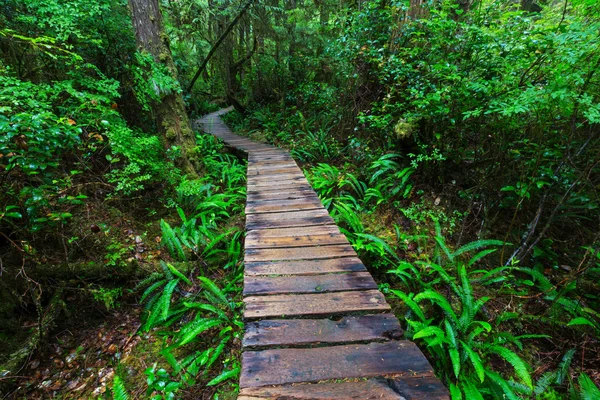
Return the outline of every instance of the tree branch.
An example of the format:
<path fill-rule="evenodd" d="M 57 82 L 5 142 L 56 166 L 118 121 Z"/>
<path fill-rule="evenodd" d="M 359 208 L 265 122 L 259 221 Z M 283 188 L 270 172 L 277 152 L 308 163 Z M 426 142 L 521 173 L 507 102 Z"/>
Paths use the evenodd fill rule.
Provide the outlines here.
<path fill-rule="evenodd" d="M 205 58 L 191 81 L 186 90 L 187 93 L 190 93 L 195 83 L 202 73 L 206 67 L 209 61 L 212 57 L 221 44 L 231 31 L 240 19 L 250 7 L 254 0 L 248 0 L 234 19 L 230 23 L 226 29 L 217 40 L 210 50 Z"/>

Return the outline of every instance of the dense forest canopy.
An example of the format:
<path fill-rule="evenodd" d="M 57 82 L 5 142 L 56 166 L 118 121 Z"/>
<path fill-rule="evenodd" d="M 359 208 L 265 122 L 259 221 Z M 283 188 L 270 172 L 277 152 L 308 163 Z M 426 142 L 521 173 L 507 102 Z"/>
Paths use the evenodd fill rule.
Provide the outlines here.
<path fill-rule="evenodd" d="M 194 129 L 194 119 L 230 105 L 236 109 L 224 117 L 238 133 L 288 149 L 299 162 L 322 201 L 371 272 L 405 328 L 405 335 L 421 347 L 454 399 L 599 399 L 600 375 L 600 4 L 595 0 L 536 1 L 396 0 L 4 0 L 0 5 L 0 389 L 6 398 L 236 398 L 240 358 L 245 184 L 245 161 L 217 140 Z"/>

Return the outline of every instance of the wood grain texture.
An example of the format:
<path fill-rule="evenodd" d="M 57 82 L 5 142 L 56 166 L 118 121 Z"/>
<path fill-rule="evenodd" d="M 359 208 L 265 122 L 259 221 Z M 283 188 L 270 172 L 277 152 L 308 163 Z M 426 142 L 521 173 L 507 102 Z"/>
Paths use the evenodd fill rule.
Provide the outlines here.
<path fill-rule="evenodd" d="M 264 237 L 260 238 L 254 237 L 246 237 L 245 244 L 246 249 L 268 248 L 291 247 L 323 246 L 325 245 L 344 244 L 349 245 L 349 243 L 344 235 L 337 233 L 330 233 L 328 234 L 305 235 L 293 236 L 271 237 Z M 262 232 L 268 230 L 257 230 L 252 232 Z M 307 227 L 299 227 L 303 229 Z"/>
<path fill-rule="evenodd" d="M 261 346 L 275 346 L 286 347 L 304 345 L 329 344 L 375 341 L 387 341 L 391 339 L 400 339 L 403 332 L 396 317 L 392 314 L 376 314 L 374 315 L 354 316 L 344 317 L 338 320 L 322 319 L 301 319 L 265 320 L 254 322 L 250 322 L 245 325 L 245 333 L 242 346 L 246 348 Z"/>
<path fill-rule="evenodd" d="M 356 253 L 350 244 L 343 244 L 339 245 L 332 245 L 308 247 L 274 248 L 250 248 L 246 249 L 244 258 L 245 262 L 277 261 L 294 260 L 326 259 L 340 257 L 347 257 L 356 256 Z"/>
<path fill-rule="evenodd" d="M 384 343 L 377 343 L 349 345 L 301 349 L 278 349 L 259 351 L 245 351 L 242 356 L 242 370 L 240 380 L 240 387 L 245 388 L 272 385 L 280 385 L 301 382 L 317 382 L 323 380 L 347 378 L 374 377 L 388 375 L 432 375 L 433 371 L 424 356 L 414 343 L 406 341 L 391 341 Z"/>
<path fill-rule="evenodd" d="M 282 213 L 250 214 L 246 216 L 246 225 L 248 230 L 256 229 L 292 227 L 297 226 L 326 225 L 335 223 L 334 222 L 325 209 L 318 209 L 316 210 L 293 211 Z"/>
<path fill-rule="evenodd" d="M 330 383 L 294 384 L 272 387 L 246 388 L 241 390 L 237 400 L 450 400 L 449 393 L 436 377 L 428 375 L 423 375 L 417 377 L 407 376 L 388 378 L 375 378 L 353 382 L 351 381 Z"/>
<path fill-rule="evenodd" d="M 354 257 L 347 258 L 342 258 L 318 260 L 293 261 L 279 262 L 267 262 L 245 263 L 245 274 L 249 276 L 254 275 L 308 275 L 329 273 L 366 271 L 365 267 L 359 259 Z"/>
<path fill-rule="evenodd" d="M 262 318 L 283 318 L 297 316 L 307 316 L 305 317 L 336 315 L 344 313 L 371 312 L 383 312 L 391 310 L 383 295 L 378 290 L 370 290 L 366 291 L 347 291 L 343 292 L 311 294 L 258 296 L 251 296 L 244 298 L 246 308 L 243 315 L 246 320 Z"/>
<path fill-rule="evenodd" d="M 308 276 L 299 275 L 295 276 L 265 277 L 245 276 L 243 292 L 245 296 L 255 295 L 294 293 L 320 293 L 359 290 L 377 289 L 377 285 L 371 276 L 368 272 L 354 272 L 352 273 L 316 275 Z"/>
<path fill-rule="evenodd" d="M 246 238 L 248 239 L 259 240 L 267 238 L 288 237 L 298 237 L 316 235 L 341 235 L 339 228 L 334 224 L 326 225 L 314 227 L 299 227 L 289 228 L 269 229 L 248 231 Z"/>
<path fill-rule="evenodd" d="M 297 189 L 289 191 L 269 192 L 251 192 L 247 193 L 247 201 L 253 203 L 253 202 L 262 201 L 260 202 L 269 201 L 288 200 L 295 199 L 314 198 L 318 199 L 318 197 L 312 189 L 305 188 L 303 189 Z"/>
<path fill-rule="evenodd" d="M 269 201 L 247 202 L 245 210 L 246 214 L 291 211 L 296 211 L 312 209 L 320 209 L 323 207 L 318 197 L 314 196 L 307 197 L 305 195 L 303 198 L 275 201 Z"/>

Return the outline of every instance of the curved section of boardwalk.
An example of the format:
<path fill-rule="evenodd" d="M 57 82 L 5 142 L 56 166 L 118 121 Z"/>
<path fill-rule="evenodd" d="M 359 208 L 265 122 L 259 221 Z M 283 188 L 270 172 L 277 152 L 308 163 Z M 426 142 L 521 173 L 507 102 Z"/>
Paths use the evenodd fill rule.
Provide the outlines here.
<path fill-rule="evenodd" d="M 220 138 L 230 145 L 247 153 L 248 158 L 244 292 L 246 326 L 243 347 L 240 400 L 265 399 L 449 399 L 447 391 L 434 376 L 430 364 L 413 342 L 401 340 L 402 330 L 384 297 L 347 240 L 330 217 L 294 160 L 287 152 L 272 146 L 255 142 L 231 133 L 219 116 L 229 110 L 222 110 L 197 121 L 204 131 Z"/>

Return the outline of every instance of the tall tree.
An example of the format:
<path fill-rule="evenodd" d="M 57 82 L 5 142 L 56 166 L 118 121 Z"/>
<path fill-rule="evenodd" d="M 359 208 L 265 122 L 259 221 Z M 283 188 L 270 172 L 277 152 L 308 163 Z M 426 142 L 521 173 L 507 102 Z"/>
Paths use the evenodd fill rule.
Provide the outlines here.
<path fill-rule="evenodd" d="M 180 89 L 162 95 L 161 100 L 154 105 L 154 111 L 158 121 L 160 129 L 167 147 L 178 146 L 181 150 L 181 157 L 177 159 L 176 164 L 182 169 L 185 174 L 195 175 L 195 169 L 191 162 L 190 157 L 195 146 L 195 137 L 188 118 Z M 173 59 L 167 36 L 164 31 L 162 15 L 158 0 L 129 0 L 132 21 L 135 31 L 137 45 L 140 52 L 146 52 L 152 55 L 155 62 L 165 66 L 176 81 L 177 71 Z"/>

